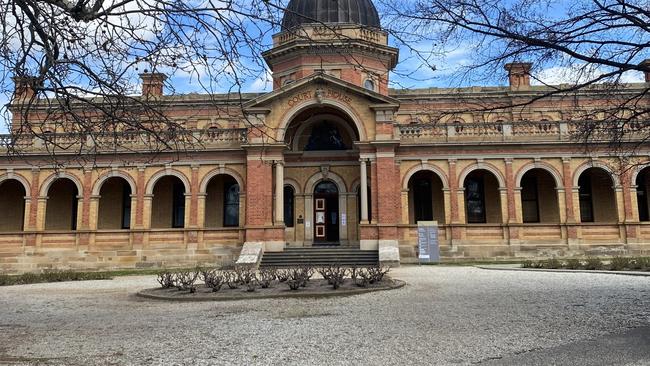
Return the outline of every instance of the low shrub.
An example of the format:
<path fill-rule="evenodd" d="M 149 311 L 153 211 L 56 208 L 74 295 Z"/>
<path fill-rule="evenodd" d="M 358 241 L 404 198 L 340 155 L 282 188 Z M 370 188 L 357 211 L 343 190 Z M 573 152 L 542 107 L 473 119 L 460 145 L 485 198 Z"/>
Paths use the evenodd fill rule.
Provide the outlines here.
<path fill-rule="evenodd" d="M 610 270 L 615 271 L 620 271 L 626 269 L 630 267 L 630 259 L 626 257 L 625 257 L 616 256 L 611 259 L 610 264 Z"/>
<path fill-rule="evenodd" d="M 173 284 L 175 283 L 174 274 L 170 272 L 166 271 L 163 271 L 157 274 L 157 281 L 163 289 L 167 289 L 172 288 L 176 285 Z"/>
<path fill-rule="evenodd" d="M 39 283 L 62 282 L 73 281 L 96 280 L 105 280 L 113 278 L 108 273 L 96 272 L 77 272 L 69 270 L 63 271 L 57 271 L 49 270 L 41 273 L 32 273 L 30 272 L 19 275 L 0 275 L 0 286 L 21 285 Z"/>
<path fill-rule="evenodd" d="M 602 262 L 599 258 L 592 257 L 588 257 L 585 262 L 584 268 L 587 270 L 599 270 L 603 269 L 604 266 Z"/>
<path fill-rule="evenodd" d="M 195 283 L 199 276 L 199 272 L 195 271 L 180 271 L 175 274 L 174 279 L 174 283 L 176 288 L 180 291 L 188 291 L 193 294 L 196 290 Z"/>
<path fill-rule="evenodd" d="M 561 261 L 556 258 L 550 258 L 541 262 L 542 266 L 542 268 L 549 269 L 557 269 L 562 268 L 562 264 Z"/>
<path fill-rule="evenodd" d="M 573 270 L 577 270 L 581 268 L 582 266 L 582 264 L 580 260 L 576 259 L 568 259 L 564 264 L 564 268 Z"/>
<path fill-rule="evenodd" d="M 522 268 L 533 268 L 533 261 L 529 260 L 524 260 L 522 263 Z"/>
<path fill-rule="evenodd" d="M 632 270 L 650 270 L 650 257 L 634 257 L 636 258 L 631 258 L 629 262 L 629 268 Z"/>

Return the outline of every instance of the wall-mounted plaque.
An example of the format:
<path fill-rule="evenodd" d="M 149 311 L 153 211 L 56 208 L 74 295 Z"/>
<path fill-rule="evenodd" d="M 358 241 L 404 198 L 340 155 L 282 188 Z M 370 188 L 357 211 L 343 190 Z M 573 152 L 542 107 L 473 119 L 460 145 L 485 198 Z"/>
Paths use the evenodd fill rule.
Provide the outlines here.
<path fill-rule="evenodd" d="M 316 212 L 316 224 L 325 224 L 325 212 Z"/>
<path fill-rule="evenodd" d="M 325 236 L 325 226 L 318 225 L 317 227 L 316 225 L 316 237 L 319 238 L 324 238 Z"/>
<path fill-rule="evenodd" d="M 325 210 L 325 199 L 316 199 L 316 210 Z"/>

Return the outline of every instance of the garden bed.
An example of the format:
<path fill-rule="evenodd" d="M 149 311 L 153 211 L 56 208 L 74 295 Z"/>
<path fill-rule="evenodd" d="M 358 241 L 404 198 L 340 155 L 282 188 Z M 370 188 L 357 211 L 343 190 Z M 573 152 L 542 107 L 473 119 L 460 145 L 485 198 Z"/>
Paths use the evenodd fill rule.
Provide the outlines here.
<path fill-rule="evenodd" d="M 161 288 L 149 289 L 138 292 L 138 296 L 151 299 L 173 301 L 230 301 L 250 299 L 289 298 L 347 296 L 379 291 L 383 291 L 401 288 L 405 285 L 404 281 L 397 280 L 388 278 L 379 283 L 369 285 L 365 288 L 359 287 L 350 280 L 341 285 L 337 290 L 333 290 L 326 280 L 322 279 L 313 279 L 308 282 L 307 286 L 298 290 L 290 290 L 285 284 L 277 283 L 272 284 L 270 288 L 260 288 L 253 292 L 249 292 L 243 288 L 233 289 L 223 289 L 218 292 L 214 292 L 209 288 L 202 285 L 197 286 L 194 293 L 179 290 L 175 288 L 171 288 L 165 289 Z"/>
<path fill-rule="evenodd" d="M 370 292 L 389 290 L 403 287 L 405 282 L 388 278 L 389 267 L 346 267 L 338 265 L 321 267 L 302 266 L 280 269 L 226 268 L 199 268 L 188 271 L 163 271 L 158 274 L 157 282 L 161 284 L 159 288 L 140 291 L 139 296 L 153 299 L 179 301 L 224 301 L 250 299 L 289 297 L 320 297 L 352 295 Z"/>

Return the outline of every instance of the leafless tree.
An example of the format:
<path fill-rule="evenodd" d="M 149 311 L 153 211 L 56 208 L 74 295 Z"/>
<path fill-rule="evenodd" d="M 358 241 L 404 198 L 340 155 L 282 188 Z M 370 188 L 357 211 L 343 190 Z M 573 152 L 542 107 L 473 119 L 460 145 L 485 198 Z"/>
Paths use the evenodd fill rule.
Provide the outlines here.
<path fill-rule="evenodd" d="M 466 49 L 471 61 L 453 72 L 453 82 L 457 85 L 482 84 L 495 81 L 494 75 L 504 75 L 503 68 L 509 62 L 530 62 L 534 65 L 530 73 L 537 92 L 508 105 L 484 104 L 479 101 L 466 101 L 467 109 L 477 111 L 515 109 L 532 105 L 543 99 L 561 96 L 575 98 L 589 94 L 599 100 L 609 101 L 586 109 L 576 105 L 577 118 L 585 121 L 574 135 L 584 142 L 604 141 L 619 152 L 631 152 L 644 144 L 650 136 L 648 84 L 625 85 L 632 73 L 642 82 L 644 73 L 650 74 L 649 50 L 650 42 L 650 3 L 646 0 L 556 0 L 544 1 L 522 0 L 505 1 L 495 0 L 411 0 L 396 2 L 388 0 L 380 0 L 385 14 L 384 25 L 402 46 L 411 50 L 410 54 L 426 67 L 434 71 L 438 65 L 434 63 L 449 52 Z M 562 84 L 549 86 L 543 72 L 564 73 Z"/>
<path fill-rule="evenodd" d="M 183 75 L 197 84 L 198 89 L 208 95 L 215 92 L 232 93 L 232 104 L 237 104 L 244 81 L 265 76 L 266 68 L 260 55 L 268 46 L 268 34 L 275 29 L 281 16 L 281 6 L 279 1 L 217 0 L 192 1 L 170 0 L 5 0 L 0 2 L 0 70 L 2 74 L 1 91 L 13 106 L 5 111 L 7 120 L 13 119 L 11 126 L 12 137 L 0 142 L 9 148 L 10 153 L 20 153 L 26 144 L 33 144 L 34 138 L 42 141 L 53 150 L 63 150 L 80 154 L 91 153 L 99 148 L 121 148 L 125 130 L 127 139 L 145 139 L 152 151 L 181 150 L 194 142 L 195 136 L 184 131 L 184 126 L 168 114 L 170 102 L 140 96 L 138 73 L 163 73 L 170 77 L 164 84 L 171 94 L 176 94 L 173 76 Z M 65 137 L 54 132 L 66 131 Z M 14 99 L 17 94 L 22 100 Z"/>

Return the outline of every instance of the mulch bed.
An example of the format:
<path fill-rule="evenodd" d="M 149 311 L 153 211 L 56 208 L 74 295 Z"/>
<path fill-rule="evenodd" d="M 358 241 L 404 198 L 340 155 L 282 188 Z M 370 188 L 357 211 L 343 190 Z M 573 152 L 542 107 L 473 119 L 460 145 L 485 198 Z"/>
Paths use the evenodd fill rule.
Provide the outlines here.
<path fill-rule="evenodd" d="M 150 299 L 172 301 L 231 301 L 253 299 L 284 298 L 291 298 L 312 297 L 316 298 L 338 296 L 347 296 L 379 291 L 383 291 L 397 289 L 407 285 L 404 281 L 388 278 L 380 283 L 372 284 L 367 287 L 360 287 L 355 284 L 349 278 L 339 289 L 335 290 L 324 279 L 313 279 L 308 282 L 307 286 L 296 291 L 290 290 L 287 284 L 274 281 L 270 288 L 258 288 L 253 292 L 247 292 L 244 286 L 237 289 L 230 289 L 225 284 L 220 291 L 214 292 L 202 284 L 198 284 L 195 293 L 191 293 L 188 291 L 180 291 L 176 288 L 168 289 L 156 288 L 143 290 L 137 293 L 138 296 Z"/>

